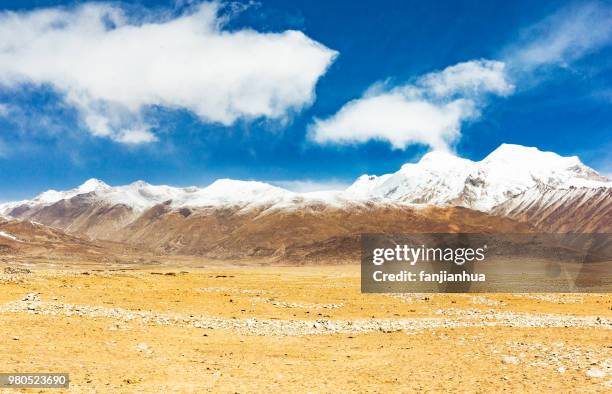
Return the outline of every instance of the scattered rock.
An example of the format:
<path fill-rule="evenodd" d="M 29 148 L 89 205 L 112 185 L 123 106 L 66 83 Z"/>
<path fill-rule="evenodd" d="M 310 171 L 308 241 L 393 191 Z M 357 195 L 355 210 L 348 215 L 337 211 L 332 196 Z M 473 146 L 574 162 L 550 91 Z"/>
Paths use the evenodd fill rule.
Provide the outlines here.
<path fill-rule="evenodd" d="M 254 302 L 264 302 L 269 303 L 275 307 L 284 308 L 291 308 L 312 309 L 316 310 L 327 309 L 336 309 L 341 308 L 345 305 L 343 303 L 337 304 L 324 304 L 306 303 L 292 302 L 278 301 L 272 298 L 252 298 L 251 301 Z"/>
<path fill-rule="evenodd" d="M 592 367 L 594 368 L 590 368 L 586 373 L 586 374 L 588 377 L 597 378 L 603 378 L 606 376 L 606 372 L 598 368 Z"/>
<path fill-rule="evenodd" d="M 21 300 L 24 301 L 39 301 L 41 300 L 39 294 L 40 293 L 32 292 L 31 293 L 27 293 L 25 297 Z"/>
<path fill-rule="evenodd" d="M 442 314 L 447 316 L 407 318 L 393 320 L 372 318 L 365 320 L 332 320 L 328 319 L 308 320 L 248 319 L 227 318 L 178 314 L 168 314 L 155 312 L 86 305 L 78 305 L 56 302 L 31 301 L 39 300 L 38 293 L 29 293 L 25 299 L 0 305 L 0 313 L 13 313 L 26 312 L 34 314 L 49 315 L 79 316 L 92 318 L 105 317 L 135 324 L 151 324 L 188 326 L 206 329 L 217 329 L 234 330 L 249 335 L 284 335 L 293 336 L 323 334 L 352 334 L 382 331 L 404 331 L 408 334 L 428 329 L 478 327 L 494 325 L 504 327 L 591 327 L 601 329 L 612 327 L 612 319 L 602 318 L 602 324 L 597 323 L 594 316 L 564 316 L 508 312 L 457 310 L 442 310 Z M 549 357 L 558 357 L 544 347 L 533 348 L 545 356 L 541 361 L 556 367 L 560 366 L 559 361 Z M 520 363 L 520 358 L 512 356 L 505 356 L 502 361 L 509 364 Z M 514 350 L 518 353 L 527 349 L 519 347 Z M 573 358 L 579 357 L 580 353 L 572 354 Z M 584 369 L 588 368 L 586 364 L 579 367 Z M 609 367 L 603 366 L 604 371 Z"/>
<path fill-rule="evenodd" d="M 500 305 L 499 301 L 482 296 L 472 296 L 470 302 L 473 304 L 479 305 L 494 306 Z"/>
<path fill-rule="evenodd" d="M 16 267 L 10 267 L 10 266 L 4 268 L 4 273 L 7 274 L 31 274 L 32 272 L 28 269 Z"/>
<path fill-rule="evenodd" d="M 511 364 L 516 365 L 520 363 L 520 361 L 517 357 L 513 356 L 503 355 L 502 358 L 502 362 L 505 364 Z"/>

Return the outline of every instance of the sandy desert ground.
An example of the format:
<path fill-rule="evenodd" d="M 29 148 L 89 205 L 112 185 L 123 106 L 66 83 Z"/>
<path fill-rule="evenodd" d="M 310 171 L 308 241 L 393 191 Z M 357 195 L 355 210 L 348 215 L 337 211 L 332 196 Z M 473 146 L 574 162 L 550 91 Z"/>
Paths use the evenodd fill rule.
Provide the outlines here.
<path fill-rule="evenodd" d="M 30 267 L 30 273 L 17 273 L 3 264 L 0 273 L 0 369 L 4 372 L 70 372 L 70 392 L 128 393 L 187 392 L 472 392 L 602 392 L 612 390 L 612 296 L 599 294 L 488 294 L 426 295 L 422 294 L 374 295 L 359 292 L 359 266 L 273 267 L 180 266 L 176 267 L 127 266 L 113 268 L 85 264 L 68 268 Z M 56 388 L 32 392 L 62 392 Z"/>

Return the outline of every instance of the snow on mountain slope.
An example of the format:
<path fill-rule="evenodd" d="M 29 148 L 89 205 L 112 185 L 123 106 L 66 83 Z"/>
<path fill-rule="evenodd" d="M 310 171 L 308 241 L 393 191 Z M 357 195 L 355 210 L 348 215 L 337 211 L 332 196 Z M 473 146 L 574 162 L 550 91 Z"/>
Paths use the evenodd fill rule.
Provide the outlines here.
<path fill-rule="evenodd" d="M 6 215 L 15 208 L 24 205 L 33 206 L 47 206 L 59 201 L 72 198 L 78 195 L 86 194 L 92 192 L 112 189 L 111 187 L 103 182 L 96 179 L 89 179 L 78 187 L 67 191 L 57 191 L 52 189 L 42 193 L 31 200 L 24 200 L 11 202 L 0 204 L 0 218 L 2 215 Z"/>
<path fill-rule="evenodd" d="M 25 206 L 30 207 L 40 208 L 52 205 L 60 201 L 67 200 L 77 196 L 90 195 L 93 199 L 107 202 L 110 204 L 124 204 L 136 210 L 143 210 L 156 204 L 173 198 L 176 194 L 172 192 L 176 189 L 165 186 L 152 186 L 140 181 L 126 186 L 112 187 L 97 179 L 90 179 L 78 187 L 67 191 L 62 191 L 50 190 L 42 193 L 31 200 L 25 200 L 0 204 L 0 214 L 8 215 L 14 209 Z"/>
<path fill-rule="evenodd" d="M 200 189 L 196 188 L 192 189 L 173 201 L 173 205 L 179 207 L 210 207 L 231 205 L 230 206 L 241 205 L 275 203 L 294 196 L 294 193 L 278 187 L 261 182 L 251 181 L 240 181 L 228 179 L 220 179 L 205 188 Z"/>
<path fill-rule="evenodd" d="M 90 179 L 78 187 L 67 191 L 61 191 L 51 190 L 44 192 L 32 200 L 32 203 L 37 204 L 51 204 L 64 199 L 68 199 L 78 195 L 85 194 L 96 191 L 111 190 L 111 187 L 103 182 L 96 179 Z"/>
<path fill-rule="evenodd" d="M 297 206 L 305 202 L 313 202 L 329 204 L 334 204 L 338 198 L 340 192 L 322 192 L 296 193 L 262 182 L 221 179 L 204 188 L 191 187 L 181 188 L 166 186 L 155 186 L 142 181 L 138 181 L 124 186 L 111 187 L 99 180 L 91 179 L 77 188 L 62 192 L 51 190 L 43 193 L 33 199 L 0 204 L 0 215 L 15 216 L 15 212 L 38 210 L 48 207 L 62 201 L 68 201 L 75 197 L 84 197 L 92 204 L 115 206 L 122 205 L 127 207 L 136 212 L 142 212 L 156 205 L 169 202 L 173 208 L 235 207 L 244 208 L 266 206 L 286 207 Z"/>
<path fill-rule="evenodd" d="M 611 182 L 580 162 L 577 156 L 563 157 L 551 152 L 543 152 L 535 148 L 525 147 L 517 145 L 503 144 L 481 161 L 476 162 L 460 158 L 448 153 L 438 152 L 429 152 L 417 163 L 404 165 L 398 172 L 380 177 L 362 177 L 345 192 L 351 196 L 364 198 L 371 197 L 388 198 L 394 200 L 422 204 L 462 206 L 488 212 L 495 206 L 539 185 L 543 185 L 555 188 L 612 186 Z"/>
<path fill-rule="evenodd" d="M 176 200 L 181 198 L 186 194 L 193 192 L 194 190 L 190 188 L 178 188 L 162 185 L 158 186 L 149 184 L 142 181 L 138 181 L 131 184 L 102 190 L 97 190 L 93 197 L 98 200 L 111 204 L 123 204 L 137 211 L 142 211 L 169 200 Z"/>
<path fill-rule="evenodd" d="M 77 188 L 62 192 L 53 190 L 45 192 L 31 200 L 0 204 L 0 215 L 15 216 L 17 212 L 40 209 L 78 196 L 97 204 L 128 207 L 135 212 L 142 212 L 156 205 L 167 202 L 174 208 L 235 207 L 246 209 L 265 206 L 271 209 L 296 209 L 308 204 L 321 204 L 344 207 L 369 201 L 396 204 L 417 204 L 447 206 L 461 206 L 488 212 L 494 207 L 532 189 L 538 194 L 538 187 L 558 188 L 581 187 L 585 188 L 612 187 L 611 182 L 580 162 L 577 156 L 563 157 L 554 153 L 517 145 L 503 144 L 481 161 L 475 162 L 442 152 L 429 152 L 419 162 L 406 164 L 396 173 L 379 176 L 361 176 L 346 191 L 326 192 L 296 193 L 262 182 L 221 179 L 204 188 L 191 187 L 183 188 L 151 185 L 141 181 L 123 186 L 112 187 L 99 180 L 91 179 Z M 68 208 L 62 206 L 60 212 Z"/>
<path fill-rule="evenodd" d="M 458 194 L 463 187 L 465 178 L 475 169 L 473 162 L 442 152 L 429 152 L 417 163 L 404 164 L 398 172 L 377 177 L 371 177 L 363 176 L 346 190 L 345 194 L 350 197 L 363 199 L 372 198 L 388 199 L 413 203 L 423 203 L 435 205 L 445 205 Z"/>
<path fill-rule="evenodd" d="M 493 208 L 491 212 L 493 215 L 509 217 L 522 222 L 527 222 L 546 231 L 563 232 L 593 232 L 608 233 L 612 232 L 612 187 L 580 187 L 558 188 L 540 186 L 531 189 Z"/>
<path fill-rule="evenodd" d="M 587 187 L 612 186 L 609 180 L 583 164 L 577 156 L 563 157 L 551 152 L 542 152 L 537 149 L 505 144 L 501 146 L 484 159 L 481 163 L 486 177 L 485 180 L 493 192 L 487 197 L 490 197 L 486 206 L 489 209 L 507 199 L 522 193 L 538 185 L 542 185 L 554 188 Z"/>

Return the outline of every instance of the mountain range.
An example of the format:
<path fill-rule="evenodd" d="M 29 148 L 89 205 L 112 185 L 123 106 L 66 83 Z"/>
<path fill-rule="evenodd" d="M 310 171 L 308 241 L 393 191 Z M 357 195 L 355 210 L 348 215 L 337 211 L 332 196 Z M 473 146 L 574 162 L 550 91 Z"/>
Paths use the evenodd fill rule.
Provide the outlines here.
<path fill-rule="evenodd" d="M 221 179 L 204 188 L 157 186 L 140 181 L 124 186 L 110 186 L 100 180 L 90 179 L 77 188 L 66 191 L 47 191 L 30 200 L 0 204 L 0 215 L 15 220 L 25 220 L 59 229 L 71 235 L 89 239 L 120 242 L 163 254 L 192 254 L 224 259 L 267 258 L 322 262 L 342 256 L 354 258 L 359 248 L 359 234 L 366 232 L 398 233 L 407 232 L 519 232 L 534 231 L 573 232 L 612 232 L 612 182 L 584 164 L 576 156 L 568 157 L 517 145 L 504 144 L 480 161 L 462 159 L 450 153 L 434 151 L 423 156 L 419 162 L 406 164 L 395 173 L 378 176 L 363 175 L 345 190 L 303 193 L 297 193 L 263 182 Z"/>

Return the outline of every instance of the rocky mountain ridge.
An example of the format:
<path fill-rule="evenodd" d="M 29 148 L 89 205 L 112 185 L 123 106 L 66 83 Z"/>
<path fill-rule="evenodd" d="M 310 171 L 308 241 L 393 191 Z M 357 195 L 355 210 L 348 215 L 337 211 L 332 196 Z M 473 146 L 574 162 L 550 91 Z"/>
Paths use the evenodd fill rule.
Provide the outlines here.
<path fill-rule="evenodd" d="M 379 176 L 363 176 L 345 190 L 307 193 L 295 193 L 267 183 L 251 181 L 219 180 L 204 188 L 188 187 L 154 186 L 141 181 L 124 186 L 113 187 L 93 178 L 77 188 L 65 191 L 47 191 L 31 200 L 0 204 L 0 213 L 10 218 L 41 223 L 90 240 L 101 240 L 125 243 L 163 254 L 192 254 L 218 258 L 289 258 L 315 260 L 335 259 L 357 253 L 359 233 L 448 232 L 514 232 L 537 231 L 582 232 L 612 232 L 612 182 L 585 165 L 576 157 L 563 157 L 554 153 L 513 145 L 502 145 L 483 160 L 475 162 L 441 152 L 429 152 L 419 162 L 406 164 L 396 173 Z"/>

